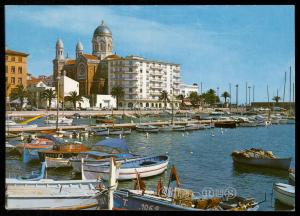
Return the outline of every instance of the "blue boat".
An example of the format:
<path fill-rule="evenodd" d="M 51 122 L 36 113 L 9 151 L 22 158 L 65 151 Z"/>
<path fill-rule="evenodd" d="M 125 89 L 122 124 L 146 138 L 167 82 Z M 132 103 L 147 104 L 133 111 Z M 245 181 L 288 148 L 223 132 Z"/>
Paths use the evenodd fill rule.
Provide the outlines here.
<path fill-rule="evenodd" d="M 44 162 L 42 162 L 41 171 L 37 172 L 34 172 L 34 171 L 30 174 L 32 175 L 20 176 L 16 178 L 19 180 L 34 181 L 37 181 L 43 179 L 45 177 L 46 167 L 46 163 Z"/>

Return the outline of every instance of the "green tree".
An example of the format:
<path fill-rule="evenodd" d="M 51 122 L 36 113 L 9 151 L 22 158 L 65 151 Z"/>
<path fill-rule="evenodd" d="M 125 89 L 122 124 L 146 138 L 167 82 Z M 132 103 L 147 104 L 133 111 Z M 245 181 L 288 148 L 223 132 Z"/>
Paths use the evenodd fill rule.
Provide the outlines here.
<path fill-rule="evenodd" d="M 276 105 L 279 101 L 280 100 L 281 100 L 280 96 L 275 96 L 271 99 L 276 102 Z"/>
<path fill-rule="evenodd" d="M 37 102 L 36 93 L 34 91 L 30 90 L 28 90 L 27 92 L 27 96 L 28 104 L 29 102 L 31 106 L 35 106 L 36 107 Z"/>
<path fill-rule="evenodd" d="M 202 95 L 205 102 L 209 104 L 210 105 L 214 105 L 216 103 L 220 102 L 220 100 L 218 96 L 217 96 L 215 91 L 213 89 L 209 89 L 207 92 Z"/>
<path fill-rule="evenodd" d="M 176 96 L 177 99 L 181 101 L 181 105 L 179 106 L 184 107 L 184 102 L 185 96 L 182 94 L 178 94 L 180 95 Z"/>
<path fill-rule="evenodd" d="M 226 91 L 220 96 L 223 97 L 225 101 L 225 105 L 227 102 L 227 98 L 230 98 L 231 97 L 229 93 Z"/>
<path fill-rule="evenodd" d="M 20 101 L 20 110 L 22 110 L 24 102 L 24 100 L 27 96 L 27 92 L 24 86 L 22 84 L 20 85 L 19 85 L 15 88 L 12 90 L 11 97 L 12 100 L 19 99 Z"/>
<path fill-rule="evenodd" d="M 73 103 L 73 106 L 76 112 L 76 103 L 78 102 L 82 102 L 83 100 L 81 95 L 78 95 L 76 91 L 73 91 L 69 93 L 69 96 L 67 96 L 66 95 L 65 100 L 70 102 Z"/>
<path fill-rule="evenodd" d="M 197 92 L 191 92 L 189 96 L 189 98 L 193 106 L 197 106 L 199 104 L 200 98 Z"/>
<path fill-rule="evenodd" d="M 43 91 L 41 95 L 42 98 L 47 100 L 48 102 L 48 107 L 50 111 L 51 109 L 51 107 L 52 99 L 56 98 L 56 94 L 55 90 L 49 89 L 47 89 Z"/>
<path fill-rule="evenodd" d="M 170 102 L 170 100 L 168 96 L 168 92 L 164 90 L 162 91 L 161 92 L 161 93 L 159 97 L 159 101 L 160 100 L 164 102 L 164 108 L 165 110 L 167 106 L 167 102 Z"/>
<path fill-rule="evenodd" d="M 122 100 L 120 99 L 124 97 L 125 93 L 122 87 L 120 86 L 115 86 L 117 87 L 113 87 L 111 93 L 112 96 L 116 97 L 117 105 L 117 110 L 119 106 L 119 101 Z"/>

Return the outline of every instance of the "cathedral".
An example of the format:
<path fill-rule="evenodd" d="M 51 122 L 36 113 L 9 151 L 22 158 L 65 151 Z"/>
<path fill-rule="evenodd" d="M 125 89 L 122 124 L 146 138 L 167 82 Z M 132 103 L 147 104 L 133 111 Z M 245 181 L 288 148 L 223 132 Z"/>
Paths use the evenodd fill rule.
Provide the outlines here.
<path fill-rule="evenodd" d="M 95 29 L 92 40 L 92 54 L 85 54 L 83 46 L 81 42 L 79 41 L 76 46 L 76 59 L 65 58 L 64 51 L 64 46 L 63 42 L 60 38 L 56 44 L 56 53 L 55 58 L 53 61 L 53 78 L 55 83 L 56 77 L 63 74 L 79 82 L 79 90 L 80 95 L 87 96 L 94 94 L 107 94 L 108 88 L 108 72 L 106 59 L 113 57 L 112 52 L 112 34 L 111 30 L 107 27 L 103 20 L 101 24 Z"/>

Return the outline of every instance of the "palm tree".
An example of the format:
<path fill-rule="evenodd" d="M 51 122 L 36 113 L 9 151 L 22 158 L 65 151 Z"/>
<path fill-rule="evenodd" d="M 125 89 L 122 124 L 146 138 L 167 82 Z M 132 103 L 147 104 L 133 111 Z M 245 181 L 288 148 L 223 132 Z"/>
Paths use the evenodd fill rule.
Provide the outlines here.
<path fill-rule="evenodd" d="M 113 87 L 111 93 L 112 96 L 116 97 L 117 103 L 117 110 L 118 108 L 120 99 L 123 97 L 124 97 L 125 93 L 122 87 L 120 86 L 115 86 L 117 87 Z"/>
<path fill-rule="evenodd" d="M 181 101 L 181 107 L 184 107 L 184 102 L 185 96 L 183 94 L 179 94 L 176 98 Z"/>
<path fill-rule="evenodd" d="M 164 108 L 165 110 L 167 106 L 167 102 L 170 102 L 170 100 L 168 96 L 168 92 L 164 90 L 162 92 L 161 90 L 161 95 L 159 96 L 159 100 L 163 101 L 164 103 Z"/>
<path fill-rule="evenodd" d="M 78 102 L 82 102 L 83 100 L 81 95 L 78 95 L 76 91 L 73 91 L 69 93 L 69 96 L 66 96 L 65 99 L 67 101 L 72 102 L 75 110 L 76 112 L 76 103 Z"/>
<path fill-rule="evenodd" d="M 223 97 L 224 97 L 225 103 L 226 105 L 227 101 L 227 98 L 230 98 L 230 94 L 226 91 L 220 96 Z"/>
<path fill-rule="evenodd" d="M 46 90 L 42 92 L 41 97 L 47 100 L 48 100 L 48 105 L 50 111 L 51 109 L 51 107 L 52 99 L 56 98 L 56 94 L 55 90 L 50 89 L 46 89 Z M 58 101 L 57 102 L 58 104 Z"/>
<path fill-rule="evenodd" d="M 276 105 L 279 101 L 280 100 L 281 100 L 280 96 L 275 96 L 271 99 L 276 102 Z"/>
<path fill-rule="evenodd" d="M 17 99 L 17 97 L 20 101 L 20 110 L 22 110 L 24 102 L 25 97 L 27 96 L 27 92 L 24 86 L 22 84 L 20 85 L 19 85 L 15 88 L 13 90 L 11 94 L 11 98 L 13 99 Z"/>

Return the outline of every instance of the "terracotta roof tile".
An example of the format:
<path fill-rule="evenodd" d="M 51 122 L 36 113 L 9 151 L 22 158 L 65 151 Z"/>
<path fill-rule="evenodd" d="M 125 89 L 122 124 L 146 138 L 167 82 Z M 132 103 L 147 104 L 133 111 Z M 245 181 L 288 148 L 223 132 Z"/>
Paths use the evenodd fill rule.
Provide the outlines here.
<path fill-rule="evenodd" d="M 115 54 L 112 55 L 110 55 L 105 58 L 106 59 L 118 59 L 121 57 Z"/>
<path fill-rule="evenodd" d="M 75 60 L 68 60 L 64 63 L 67 65 L 75 64 Z"/>
<path fill-rule="evenodd" d="M 88 54 L 83 54 L 83 55 L 85 58 L 94 60 L 98 60 L 99 59 L 95 56 Z"/>
<path fill-rule="evenodd" d="M 24 56 L 28 56 L 29 54 L 24 53 L 11 50 L 7 49 L 5 50 L 5 54 L 19 55 Z"/>
<path fill-rule="evenodd" d="M 32 78 L 31 80 L 27 80 L 27 85 L 30 86 L 28 85 L 33 85 L 39 83 L 40 81 L 44 81 L 42 79 Z"/>

